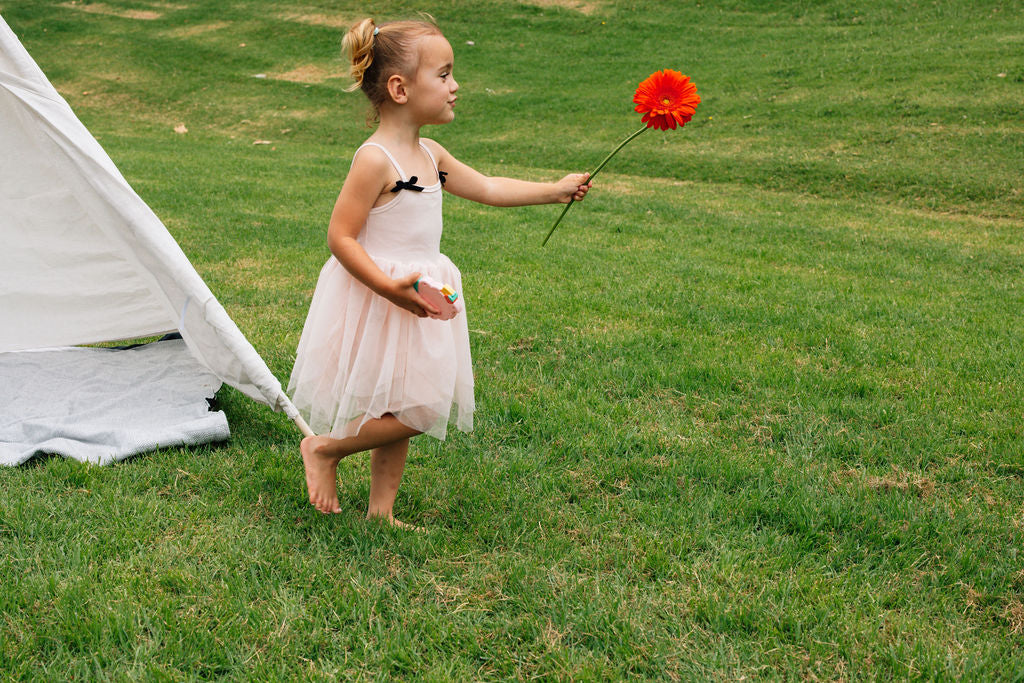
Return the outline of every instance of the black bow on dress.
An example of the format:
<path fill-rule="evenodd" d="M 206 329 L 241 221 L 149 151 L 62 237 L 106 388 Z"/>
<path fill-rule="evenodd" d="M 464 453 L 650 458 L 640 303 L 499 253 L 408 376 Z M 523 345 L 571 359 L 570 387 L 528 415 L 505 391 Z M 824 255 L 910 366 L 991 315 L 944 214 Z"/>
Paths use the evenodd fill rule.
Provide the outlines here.
<path fill-rule="evenodd" d="M 401 180 L 397 181 L 395 186 L 389 191 L 392 193 L 396 193 L 402 190 L 409 190 L 417 192 L 422 192 L 425 188 L 416 184 L 418 181 L 418 176 L 413 176 L 407 181 Z M 438 176 L 441 184 L 443 187 L 446 181 L 447 172 L 438 171 Z"/>
<path fill-rule="evenodd" d="M 413 176 L 407 181 L 401 180 L 397 181 L 396 186 L 389 191 L 393 193 L 396 193 L 402 190 L 409 190 L 418 192 L 422 192 L 426 188 L 415 184 L 418 180 L 418 176 Z"/>

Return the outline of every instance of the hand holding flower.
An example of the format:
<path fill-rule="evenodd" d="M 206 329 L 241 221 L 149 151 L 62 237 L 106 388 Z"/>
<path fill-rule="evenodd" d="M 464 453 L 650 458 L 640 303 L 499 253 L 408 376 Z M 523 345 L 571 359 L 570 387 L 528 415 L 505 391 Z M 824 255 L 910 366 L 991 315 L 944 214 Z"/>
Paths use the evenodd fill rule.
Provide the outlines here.
<path fill-rule="evenodd" d="M 645 125 L 622 142 L 610 153 L 592 173 L 586 175 L 586 180 L 591 180 L 599 173 L 612 157 L 628 143 L 649 128 L 665 130 L 681 127 L 691 120 L 697 106 L 701 100 L 694 85 L 688 77 L 677 71 L 667 69 L 656 72 L 640 83 L 635 93 L 633 100 L 636 105 L 635 111 L 643 114 L 642 121 Z M 568 201 L 567 205 L 551 228 L 542 245 L 545 245 L 562 219 L 574 202 L 581 200 L 592 185 L 589 181 L 586 186 L 580 185 L 579 190 Z"/>
<path fill-rule="evenodd" d="M 558 202 L 567 204 L 576 201 L 582 201 L 585 197 L 587 193 L 592 187 L 592 183 L 588 182 L 591 174 L 587 173 L 571 174 L 566 176 L 556 184 L 557 189 L 559 196 Z"/>

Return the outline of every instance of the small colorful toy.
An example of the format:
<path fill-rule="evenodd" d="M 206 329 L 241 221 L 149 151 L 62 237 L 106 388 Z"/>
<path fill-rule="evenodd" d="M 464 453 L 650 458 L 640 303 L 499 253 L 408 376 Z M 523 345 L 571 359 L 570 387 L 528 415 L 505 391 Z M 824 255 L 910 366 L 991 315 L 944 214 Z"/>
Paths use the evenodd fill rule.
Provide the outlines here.
<path fill-rule="evenodd" d="M 426 301 L 439 310 L 439 314 L 427 314 L 432 318 L 443 320 L 449 320 L 455 317 L 459 312 L 464 310 L 464 303 L 451 285 L 443 284 L 427 276 L 422 276 L 413 285 L 416 290 Z"/>

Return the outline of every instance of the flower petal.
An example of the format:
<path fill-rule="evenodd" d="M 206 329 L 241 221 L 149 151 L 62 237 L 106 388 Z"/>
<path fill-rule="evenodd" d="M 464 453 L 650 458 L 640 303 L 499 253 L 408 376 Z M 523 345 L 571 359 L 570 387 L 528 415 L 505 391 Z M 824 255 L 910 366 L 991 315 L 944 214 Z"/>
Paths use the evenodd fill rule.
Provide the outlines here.
<path fill-rule="evenodd" d="M 635 111 L 643 114 L 642 120 L 647 126 L 663 130 L 674 129 L 690 121 L 700 100 L 696 87 L 686 76 L 675 70 L 667 69 L 653 73 L 640 83 L 634 95 L 633 102 L 637 105 Z"/>

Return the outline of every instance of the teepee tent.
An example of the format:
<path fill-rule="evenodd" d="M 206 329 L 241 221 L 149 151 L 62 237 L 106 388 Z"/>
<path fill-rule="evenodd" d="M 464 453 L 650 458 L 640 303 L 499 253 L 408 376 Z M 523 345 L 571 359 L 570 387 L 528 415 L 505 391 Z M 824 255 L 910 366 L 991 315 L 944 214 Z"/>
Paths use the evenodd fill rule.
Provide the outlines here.
<path fill-rule="evenodd" d="M 124 387 L 139 386 L 141 395 L 128 399 L 127 413 L 143 420 L 170 400 L 168 394 L 191 393 L 175 386 L 190 371 L 205 388 L 197 391 L 211 395 L 223 381 L 253 399 L 285 412 L 307 435 L 310 431 L 283 391 L 280 384 L 207 287 L 163 224 L 128 184 L 36 64 L 0 16 L 0 463 L 16 464 L 39 452 L 52 452 L 102 463 L 156 446 L 177 445 L 161 439 L 134 434 L 147 427 L 129 424 L 113 405 L 106 416 L 96 416 L 108 399 L 93 397 L 107 385 L 119 393 Z M 159 335 L 178 331 L 183 341 L 163 345 L 157 356 L 132 369 L 132 357 L 150 354 L 151 349 L 116 352 L 70 346 Z M 109 448 L 100 442 L 114 424 L 131 433 L 126 454 L 122 443 Z M 147 391 L 146 380 L 159 367 L 169 370 L 171 388 L 158 383 Z M 75 407 L 85 407 L 85 427 L 72 416 L 52 415 Z M 46 374 L 53 375 L 56 395 L 43 395 Z M 145 396 L 155 397 L 157 407 L 149 411 L 138 403 Z M 82 377 L 71 370 L 93 365 Z M 123 364 L 113 379 L 103 374 Z M 96 355 L 98 364 L 83 358 Z"/>

